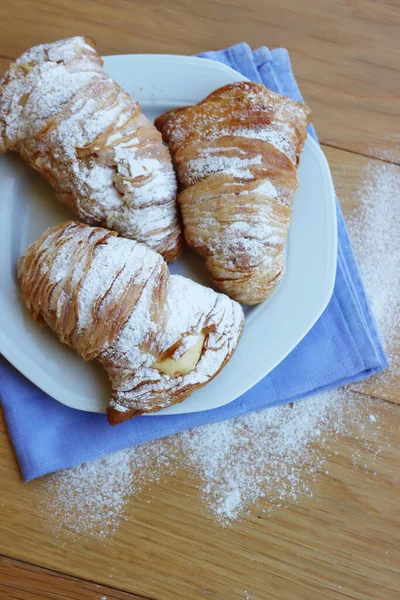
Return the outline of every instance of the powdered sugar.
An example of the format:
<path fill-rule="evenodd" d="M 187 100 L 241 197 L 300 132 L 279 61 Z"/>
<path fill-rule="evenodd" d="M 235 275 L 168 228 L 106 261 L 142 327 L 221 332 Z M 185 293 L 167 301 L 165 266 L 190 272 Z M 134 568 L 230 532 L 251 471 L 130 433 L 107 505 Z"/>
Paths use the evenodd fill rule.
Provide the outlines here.
<path fill-rule="evenodd" d="M 244 195 L 251 194 L 258 194 L 268 196 L 266 197 L 277 199 L 278 193 L 275 187 L 269 179 L 263 179 L 259 180 L 259 184 L 255 188 L 251 189 L 244 189 L 239 192 Z"/>
<path fill-rule="evenodd" d="M 262 140 L 268 142 L 289 158 L 294 163 L 296 163 L 296 153 L 292 142 L 293 136 L 293 128 L 283 123 L 279 123 L 279 128 L 269 125 L 250 128 L 238 128 L 233 131 L 226 130 L 214 135 L 214 139 L 218 137 L 222 137 L 226 135 L 233 135 L 246 138 Z"/>
<path fill-rule="evenodd" d="M 149 157 L 140 148 L 136 137 L 128 146 L 115 142 L 114 152 L 116 161 L 118 165 L 118 176 L 113 171 L 111 185 L 116 181 L 116 186 L 123 195 L 124 203 L 116 210 L 110 210 L 105 216 L 107 227 L 114 229 L 145 243 L 156 249 L 163 245 L 165 238 L 175 229 L 179 237 L 175 200 L 176 192 L 176 179 L 170 163 L 163 159 Z M 108 205 L 112 195 L 108 186 Z M 134 205 L 128 198 L 134 197 Z M 113 193 L 117 191 L 112 187 Z M 106 206 L 105 202 L 101 203 Z"/>
<path fill-rule="evenodd" d="M 104 458 L 62 472 L 49 478 L 46 484 L 46 501 L 41 498 L 39 505 L 51 527 L 62 530 L 63 535 L 68 534 L 83 536 L 95 536 L 101 538 L 113 535 L 123 519 L 123 511 L 130 496 L 140 493 L 144 486 L 160 479 L 164 470 L 171 468 L 162 441 L 153 447 L 144 446 L 112 454 Z M 49 512 L 49 497 L 52 505 Z"/>
<path fill-rule="evenodd" d="M 93 308 L 99 298 L 103 297 L 107 290 L 107 298 L 112 301 L 118 298 L 132 275 L 130 270 L 124 268 L 128 261 L 132 252 L 132 244 L 127 240 L 120 238 L 111 238 L 108 242 L 107 247 L 108 251 L 104 253 L 104 247 L 99 247 L 94 253 L 90 269 L 83 281 L 78 296 L 78 327 L 81 329 L 87 329 L 93 326 L 93 321 L 96 317 Z M 120 274 L 117 280 L 117 285 L 113 285 L 116 278 L 116 274 Z"/>
<path fill-rule="evenodd" d="M 120 166 L 121 174 L 125 177 L 132 181 L 127 184 L 132 192 L 135 192 L 136 203 L 138 207 L 144 207 L 151 201 L 163 202 L 165 195 L 165 187 L 174 188 L 174 176 L 169 179 L 168 174 L 163 172 L 163 164 L 157 159 L 137 156 L 135 145 L 131 144 L 129 146 L 118 144 L 115 147 L 115 157 Z M 145 179 L 146 183 L 138 187 L 136 180 L 143 182 Z M 143 219 L 143 225 L 146 226 L 146 220 Z"/>
<path fill-rule="evenodd" d="M 392 365 L 392 371 L 381 375 L 382 379 L 400 375 L 400 214 L 399 207 L 400 185 L 400 167 L 393 165 L 375 162 L 372 167 L 365 168 L 363 184 L 356 195 L 360 206 L 351 215 L 348 221 L 354 248 L 380 330 L 385 341 Z"/>
<path fill-rule="evenodd" d="M 367 429 L 372 440 L 380 431 L 379 419 L 372 422 L 368 418 L 373 402 L 345 390 L 336 390 L 298 403 L 269 409 L 232 420 L 218 423 L 128 449 L 87 464 L 51 476 L 46 485 L 46 501 L 41 500 L 42 509 L 50 526 L 56 525 L 64 535 L 70 533 L 82 536 L 103 538 L 113 534 L 122 521 L 129 500 L 160 480 L 173 477 L 177 464 L 188 464 L 194 471 L 204 503 L 218 521 L 224 525 L 240 517 L 253 506 L 262 502 L 263 512 L 295 502 L 303 495 L 313 496 L 312 482 L 326 470 L 331 449 L 338 436 L 364 436 Z M 369 454 L 371 463 L 379 457 L 366 442 L 363 447 L 363 466 L 365 470 L 365 456 Z M 355 449 L 353 460 L 355 466 L 359 466 L 361 454 Z"/>
<path fill-rule="evenodd" d="M 89 44 L 84 38 L 77 36 L 46 44 L 37 45 L 24 53 L 16 60 L 16 64 L 38 62 L 43 62 L 48 60 L 54 62 L 68 62 L 76 59 L 78 47 L 80 51 L 84 50 L 84 55 L 93 60 L 100 62 L 98 57 L 92 45 Z"/>
<path fill-rule="evenodd" d="M 220 88 L 198 105 L 186 107 L 182 110 L 169 113 L 160 118 L 158 124 L 164 135 L 171 143 L 173 153 L 187 144 L 200 143 L 200 147 L 209 145 L 210 149 L 216 145 L 227 143 L 226 151 L 243 146 L 243 138 L 267 141 L 296 164 L 303 144 L 303 134 L 299 128 L 308 120 L 309 114 L 307 107 L 281 95 L 275 93 L 263 86 L 252 82 L 242 82 Z"/>
<path fill-rule="evenodd" d="M 17 80 L 22 94 L 28 93 L 27 100 L 20 113 L 18 120 L 11 121 L 16 129 L 8 128 L 7 135 L 16 144 L 28 137 L 34 136 L 45 124 L 48 119 L 61 111 L 74 95 L 93 80 L 102 76 L 95 71 L 87 71 L 70 73 L 64 65 L 46 63 L 35 68 L 29 73 L 24 81 Z M 36 83 L 40 78 L 40 86 Z"/>
<path fill-rule="evenodd" d="M 219 156 L 209 150 L 205 149 L 199 152 L 199 158 L 190 160 L 187 165 L 187 179 L 188 183 L 192 183 L 199 179 L 201 179 L 222 171 L 225 175 L 231 175 L 238 178 L 252 180 L 253 176 L 251 171 L 248 167 L 252 165 L 259 165 L 263 162 L 260 154 L 252 158 L 241 158 L 238 156 L 227 156 L 222 153 L 225 149 L 220 149 L 221 154 Z"/>
<path fill-rule="evenodd" d="M 263 269 L 267 269 L 267 265 L 272 266 L 275 256 L 264 251 L 267 244 L 270 248 L 277 247 L 285 242 L 286 236 L 286 230 L 277 228 L 273 221 L 260 210 L 260 214 L 256 218 L 253 214 L 251 219 L 247 220 L 241 220 L 239 215 L 237 220 L 231 223 L 225 224 L 224 229 L 220 228 L 215 238 L 210 237 L 210 245 L 215 249 L 222 248 L 227 266 L 234 266 L 239 260 L 249 268 L 262 265 Z"/>
<path fill-rule="evenodd" d="M 202 481 L 201 492 L 208 506 L 223 524 L 239 517 L 251 506 L 263 499 L 263 504 L 267 510 L 275 505 L 297 500 L 300 494 L 312 495 L 310 483 L 325 464 L 327 445 L 339 434 L 344 434 L 354 426 L 359 433 L 364 426 L 365 406 L 361 409 L 362 402 L 342 390 L 312 397 L 306 401 L 270 409 L 227 422 L 215 424 L 182 434 L 181 440 L 187 459 L 200 475 Z"/>
<path fill-rule="evenodd" d="M 51 263 L 46 261 L 42 261 L 40 268 L 41 273 L 44 274 L 50 271 L 49 278 L 52 283 L 57 283 L 64 280 L 69 275 L 71 264 L 71 258 L 76 247 L 76 240 L 66 240 L 64 244 L 62 245 Z M 53 241 L 51 236 L 46 245 L 49 247 Z"/>

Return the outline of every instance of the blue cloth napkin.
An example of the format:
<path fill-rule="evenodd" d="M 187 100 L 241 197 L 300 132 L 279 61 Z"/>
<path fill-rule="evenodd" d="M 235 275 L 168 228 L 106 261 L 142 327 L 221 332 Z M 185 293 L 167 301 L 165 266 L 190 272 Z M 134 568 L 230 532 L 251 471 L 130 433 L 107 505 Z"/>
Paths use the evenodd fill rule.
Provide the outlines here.
<path fill-rule="evenodd" d="M 0 384 L 2 403 L 11 439 L 15 449 L 24 479 L 28 481 L 46 474 L 82 463 L 115 451 L 187 429 L 222 420 L 302 398 L 315 393 L 369 377 L 387 367 L 387 361 L 372 313 L 367 301 L 356 262 L 349 241 L 340 208 L 337 203 L 339 241 L 336 284 L 328 307 L 310 332 L 283 362 L 247 393 L 221 408 L 191 414 L 171 416 L 140 417 L 111 429 L 104 416 L 70 409 L 55 401 L 37 388 L 0 357 Z M 265 47 L 252 52 L 247 44 L 243 43 L 222 51 L 205 53 L 200 56 L 225 63 L 254 81 L 263 83 L 269 88 L 298 100 L 302 99 L 291 69 L 289 56 L 285 49 L 269 50 Z M 310 133 L 316 138 L 314 130 L 310 126 Z"/>

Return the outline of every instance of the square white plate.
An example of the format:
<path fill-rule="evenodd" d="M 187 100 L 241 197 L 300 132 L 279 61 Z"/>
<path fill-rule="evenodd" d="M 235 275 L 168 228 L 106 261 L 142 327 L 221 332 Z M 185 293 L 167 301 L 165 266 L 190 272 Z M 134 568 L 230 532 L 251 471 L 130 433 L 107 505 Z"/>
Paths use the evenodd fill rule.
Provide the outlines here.
<path fill-rule="evenodd" d="M 283 360 L 308 332 L 324 310 L 332 294 L 335 279 L 337 250 L 337 233 L 335 199 L 329 167 L 319 146 L 308 136 L 299 169 L 299 187 L 295 198 L 292 222 L 288 239 L 285 276 L 269 300 L 247 311 L 245 330 L 238 348 L 230 362 L 213 381 L 183 402 L 163 410 L 156 414 L 179 414 L 215 408 L 230 402 L 253 386 Z M 1 201 L 0 206 L 0 306 L 0 350 L 9 361 L 36 385 L 60 402 L 78 409 L 104 413 L 110 393 L 110 386 L 100 366 L 96 362 L 85 363 L 68 347 L 59 343 L 55 334 L 33 322 L 23 305 L 16 277 L 16 263 L 23 250 L 41 235 L 46 228 L 74 217 L 70 210 L 58 202 L 52 189 L 38 174 L 29 168 L 15 155 L 0 156 Z M 105 70 L 141 104 L 143 110 L 151 120 L 172 107 L 197 103 L 217 87 L 247 79 L 225 65 L 201 58 L 161 55 L 124 55 L 105 58 Z M 186 250 L 184 254 L 171 268 L 171 272 L 185 275 L 207 285 L 208 279 L 200 258 Z"/>

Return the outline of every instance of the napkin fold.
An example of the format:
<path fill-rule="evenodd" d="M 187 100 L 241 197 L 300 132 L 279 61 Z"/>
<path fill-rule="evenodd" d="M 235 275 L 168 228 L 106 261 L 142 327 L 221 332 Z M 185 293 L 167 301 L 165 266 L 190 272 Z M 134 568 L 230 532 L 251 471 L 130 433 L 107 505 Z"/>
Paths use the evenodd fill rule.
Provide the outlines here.
<path fill-rule="evenodd" d="M 388 364 L 379 336 L 376 324 L 366 297 L 358 268 L 351 247 L 341 211 L 337 202 L 338 232 L 338 253 L 336 282 L 331 300 L 323 314 L 311 330 L 286 359 L 267 376 L 249 391 L 229 404 L 213 410 L 181 415 L 140 417 L 111 429 L 104 416 L 75 410 L 55 401 L 26 379 L 4 359 L 0 357 L 0 396 L 11 440 L 14 446 L 23 477 L 26 481 L 103 456 L 121 449 L 209 423 L 232 418 L 254 411 L 300 399 L 312 394 L 366 378 L 386 368 Z M 247 44 L 241 43 L 225 50 L 204 53 L 199 56 L 225 63 L 254 81 L 263 83 L 272 90 L 303 101 L 292 71 L 288 52 L 284 49 L 269 50 L 264 47 L 252 52 Z M 314 128 L 310 126 L 309 132 L 316 139 Z"/>

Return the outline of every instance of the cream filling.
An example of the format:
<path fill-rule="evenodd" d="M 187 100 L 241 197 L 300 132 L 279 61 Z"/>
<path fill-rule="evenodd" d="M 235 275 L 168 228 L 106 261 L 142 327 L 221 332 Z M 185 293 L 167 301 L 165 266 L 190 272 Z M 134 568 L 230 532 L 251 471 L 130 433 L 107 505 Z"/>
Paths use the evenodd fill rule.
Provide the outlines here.
<path fill-rule="evenodd" d="M 170 376 L 183 375 L 187 374 L 195 368 L 200 358 L 202 351 L 205 338 L 205 333 L 201 333 L 197 342 L 182 355 L 179 359 L 175 360 L 171 358 L 164 359 L 163 361 L 153 363 L 150 367 L 154 368 L 163 373 Z"/>
<path fill-rule="evenodd" d="M 28 74 L 34 67 L 34 65 L 27 63 L 20 63 L 16 66 L 19 68 L 21 68 Z"/>

